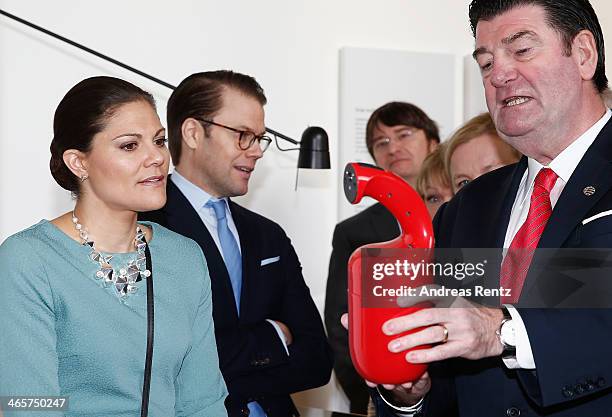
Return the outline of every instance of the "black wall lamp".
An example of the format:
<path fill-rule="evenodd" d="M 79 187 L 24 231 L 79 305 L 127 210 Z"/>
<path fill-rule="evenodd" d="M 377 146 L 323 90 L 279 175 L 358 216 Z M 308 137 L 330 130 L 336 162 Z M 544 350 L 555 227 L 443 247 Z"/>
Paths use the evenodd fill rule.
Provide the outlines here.
<path fill-rule="evenodd" d="M 316 169 L 330 169 L 330 164 L 329 143 L 328 136 L 324 129 L 320 127 L 307 127 L 303 133 L 300 142 L 270 128 L 266 127 L 266 131 L 272 134 L 275 138 L 275 143 L 277 148 L 282 151 L 299 150 L 298 160 L 298 164 L 297 168 Z M 19 17 L 0 9 L 0 14 L 29 27 L 59 40 L 130 71 L 172 90 L 176 87 L 160 79 L 110 57 L 76 42 L 37 25 Z M 294 148 L 282 148 L 278 142 L 279 138 L 298 146 Z"/>
<path fill-rule="evenodd" d="M 275 136 L 277 148 L 282 151 L 299 150 L 298 163 L 298 168 L 317 169 L 330 169 L 330 164 L 329 143 L 327 134 L 324 129 L 317 127 L 308 127 L 303 133 L 300 141 L 288 137 L 270 128 L 265 130 Z M 284 149 L 278 145 L 278 137 L 299 147 L 295 148 Z"/>

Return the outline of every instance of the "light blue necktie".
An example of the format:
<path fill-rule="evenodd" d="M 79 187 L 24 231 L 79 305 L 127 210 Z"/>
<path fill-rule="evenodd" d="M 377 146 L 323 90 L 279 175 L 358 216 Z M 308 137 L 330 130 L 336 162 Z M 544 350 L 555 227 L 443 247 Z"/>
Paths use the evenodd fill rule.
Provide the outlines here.
<path fill-rule="evenodd" d="M 235 301 L 238 312 L 240 311 L 240 299 L 242 280 L 242 261 L 241 256 L 237 242 L 234 236 L 231 232 L 228 226 L 224 200 L 215 200 L 211 199 L 206 203 L 205 207 L 213 207 L 217 221 L 217 230 L 225 263 L 229 274 L 234 294 Z M 261 406 L 256 402 L 249 402 L 247 405 L 250 411 L 249 417 L 267 417 Z"/>
<path fill-rule="evenodd" d="M 240 309 L 240 298 L 242 282 L 242 263 L 241 254 L 236 240 L 229 228 L 226 215 L 225 200 L 216 200 L 210 199 L 205 205 L 205 207 L 213 207 L 217 221 L 217 231 L 225 264 L 229 275 L 234 295 L 235 303 L 239 314 Z"/>

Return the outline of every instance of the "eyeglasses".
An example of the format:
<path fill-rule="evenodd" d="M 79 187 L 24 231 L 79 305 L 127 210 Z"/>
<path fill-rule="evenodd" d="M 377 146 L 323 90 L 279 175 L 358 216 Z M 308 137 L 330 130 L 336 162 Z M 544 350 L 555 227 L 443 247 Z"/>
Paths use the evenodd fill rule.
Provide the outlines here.
<path fill-rule="evenodd" d="M 239 133 L 239 138 L 238 143 L 240 150 L 248 150 L 253 144 L 256 141 L 262 153 L 266 151 L 273 140 L 267 136 L 263 135 L 257 135 L 252 132 L 248 131 L 241 130 L 217 123 L 210 120 L 202 119 L 195 117 L 193 118 L 201 122 L 221 127 L 237 133 Z"/>
<path fill-rule="evenodd" d="M 391 137 L 384 137 L 375 141 L 372 146 L 374 151 L 377 152 L 384 151 L 388 149 L 391 141 L 394 140 L 398 143 L 400 143 L 404 141 L 412 138 L 417 129 L 407 127 L 407 128 L 403 129 L 396 134 Z"/>

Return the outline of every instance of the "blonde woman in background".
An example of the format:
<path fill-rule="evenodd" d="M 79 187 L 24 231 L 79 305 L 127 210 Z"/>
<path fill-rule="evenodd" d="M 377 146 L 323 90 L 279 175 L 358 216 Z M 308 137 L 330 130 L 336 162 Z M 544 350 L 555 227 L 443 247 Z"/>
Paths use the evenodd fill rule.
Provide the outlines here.
<path fill-rule="evenodd" d="M 480 176 L 503 166 L 517 162 L 520 158 L 521 154 L 501 139 L 498 135 L 489 113 L 483 113 L 469 120 L 455 132 L 447 142 L 444 158 L 446 168 L 453 192 L 456 193 L 469 182 Z"/>
<path fill-rule="evenodd" d="M 431 217 L 433 219 L 440 206 L 444 203 L 449 201 L 453 197 L 453 193 L 449 176 L 444 163 L 444 153 L 446 148 L 445 143 L 427 156 L 423 162 L 420 173 L 416 181 L 416 190 L 423 199 L 427 207 Z"/>

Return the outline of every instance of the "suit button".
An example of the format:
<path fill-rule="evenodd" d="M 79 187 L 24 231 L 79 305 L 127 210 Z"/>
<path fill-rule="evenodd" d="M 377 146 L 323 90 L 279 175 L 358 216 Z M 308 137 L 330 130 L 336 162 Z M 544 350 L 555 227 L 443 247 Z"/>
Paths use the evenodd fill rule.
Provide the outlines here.
<path fill-rule="evenodd" d="M 603 388 L 606 384 L 606 382 L 604 378 L 603 377 L 599 377 L 597 381 L 597 386 L 601 388 Z"/>
<path fill-rule="evenodd" d="M 521 415 L 521 410 L 515 407 L 511 407 L 506 410 L 506 416 L 511 417 L 517 417 Z"/>
<path fill-rule="evenodd" d="M 571 387 L 569 386 L 564 386 L 562 390 L 562 395 L 566 398 L 572 398 L 575 394 Z"/>
<path fill-rule="evenodd" d="M 268 365 L 270 363 L 270 359 L 268 358 L 266 358 L 260 362 L 264 365 Z"/>
<path fill-rule="evenodd" d="M 584 386 L 587 391 L 591 391 L 595 389 L 596 387 L 596 382 L 592 380 L 594 379 L 588 378 L 590 379 L 587 379 L 586 383 Z"/>

